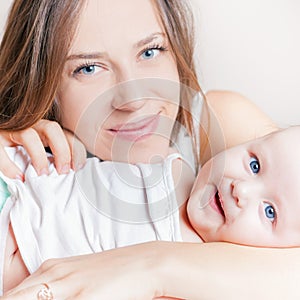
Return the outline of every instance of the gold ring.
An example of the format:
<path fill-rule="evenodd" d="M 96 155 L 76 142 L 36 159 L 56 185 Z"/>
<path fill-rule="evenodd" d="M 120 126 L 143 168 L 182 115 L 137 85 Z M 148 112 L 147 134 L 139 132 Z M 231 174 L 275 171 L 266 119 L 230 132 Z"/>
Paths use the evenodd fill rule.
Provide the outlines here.
<path fill-rule="evenodd" d="M 54 300 L 53 295 L 48 284 L 44 283 L 42 283 L 43 287 L 42 290 L 41 288 L 37 294 L 37 300 Z"/>

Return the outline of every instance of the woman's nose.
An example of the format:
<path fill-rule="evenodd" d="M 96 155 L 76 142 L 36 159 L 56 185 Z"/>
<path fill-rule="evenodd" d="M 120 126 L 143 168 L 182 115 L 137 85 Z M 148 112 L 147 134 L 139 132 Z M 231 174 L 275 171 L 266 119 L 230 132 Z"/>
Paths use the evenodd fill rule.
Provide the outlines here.
<path fill-rule="evenodd" d="M 135 78 L 132 73 L 125 75 L 127 76 L 123 75 L 118 77 L 118 84 L 114 88 L 114 94 L 112 102 L 112 106 L 114 109 L 128 111 L 135 111 L 140 109 L 144 106 L 146 99 L 146 93 L 144 87 L 144 80 Z"/>
<path fill-rule="evenodd" d="M 146 98 L 142 91 L 142 87 L 139 87 L 138 82 L 138 80 L 132 80 L 130 81 L 124 82 L 115 87 L 114 98 L 113 96 L 112 104 L 113 108 L 117 109 L 118 110 L 130 111 L 134 111 L 138 110 L 144 106 L 146 100 L 144 99 Z"/>

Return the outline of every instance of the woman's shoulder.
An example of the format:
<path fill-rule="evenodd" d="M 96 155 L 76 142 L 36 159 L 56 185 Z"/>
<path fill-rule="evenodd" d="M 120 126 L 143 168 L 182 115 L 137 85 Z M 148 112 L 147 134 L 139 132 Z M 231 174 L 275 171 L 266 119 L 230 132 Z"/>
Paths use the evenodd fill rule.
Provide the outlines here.
<path fill-rule="evenodd" d="M 200 138 L 201 144 L 209 145 L 209 150 L 203 156 L 205 161 L 210 157 L 225 149 L 250 140 L 262 136 L 278 129 L 273 120 L 253 102 L 246 97 L 238 93 L 229 91 L 210 91 L 206 93 L 206 105 L 204 105 L 201 117 L 201 123 L 202 133 Z"/>
<path fill-rule="evenodd" d="M 267 114 L 261 109 L 252 101 L 245 96 L 239 93 L 231 91 L 219 90 L 214 90 L 206 93 L 206 98 L 207 104 L 206 109 L 210 109 L 220 121 L 225 125 L 232 124 L 233 119 L 236 125 L 238 122 L 242 124 L 250 124 L 252 125 L 259 121 L 258 125 L 264 124 L 269 126 L 271 124 L 273 127 L 275 124 Z"/>

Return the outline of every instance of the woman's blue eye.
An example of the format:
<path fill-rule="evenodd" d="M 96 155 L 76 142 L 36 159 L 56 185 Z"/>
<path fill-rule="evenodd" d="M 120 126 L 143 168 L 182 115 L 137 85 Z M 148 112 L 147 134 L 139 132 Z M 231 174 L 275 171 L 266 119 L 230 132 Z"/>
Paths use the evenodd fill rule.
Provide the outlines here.
<path fill-rule="evenodd" d="M 274 221 L 276 216 L 276 212 L 273 206 L 267 203 L 264 203 L 264 209 L 266 217 L 272 222 Z"/>
<path fill-rule="evenodd" d="M 160 50 L 158 49 L 148 49 L 142 53 L 142 58 L 145 59 L 149 59 L 153 58 L 157 55 Z"/>
<path fill-rule="evenodd" d="M 74 75 L 83 75 L 90 76 L 95 74 L 102 70 L 102 67 L 98 66 L 94 64 L 85 64 L 80 66 L 74 71 Z"/>
<path fill-rule="evenodd" d="M 259 172 L 260 170 L 260 166 L 259 161 L 255 158 L 251 158 L 250 163 L 250 165 L 249 163 L 251 169 L 254 174 L 260 173 Z"/>
<path fill-rule="evenodd" d="M 86 66 L 82 68 L 81 67 L 81 72 L 86 75 L 94 74 L 95 72 L 96 67 L 93 65 L 88 65 L 90 66 Z"/>

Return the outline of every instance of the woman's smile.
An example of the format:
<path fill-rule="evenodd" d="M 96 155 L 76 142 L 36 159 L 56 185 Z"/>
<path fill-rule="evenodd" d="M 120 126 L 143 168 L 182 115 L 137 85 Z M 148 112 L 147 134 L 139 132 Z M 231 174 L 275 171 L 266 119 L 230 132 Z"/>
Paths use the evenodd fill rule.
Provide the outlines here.
<path fill-rule="evenodd" d="M 136 122 L 134 122 L 119 124 L 108 130 L 108 132 L 112 135 L 117 138 L 120 138 L 131 141 L 135 141 L 147 138 L 149 136 L 155 133 L 159 123 L 160 118 L 160 114 L 158 112 L 158 114 L 146 117 Z"/>

